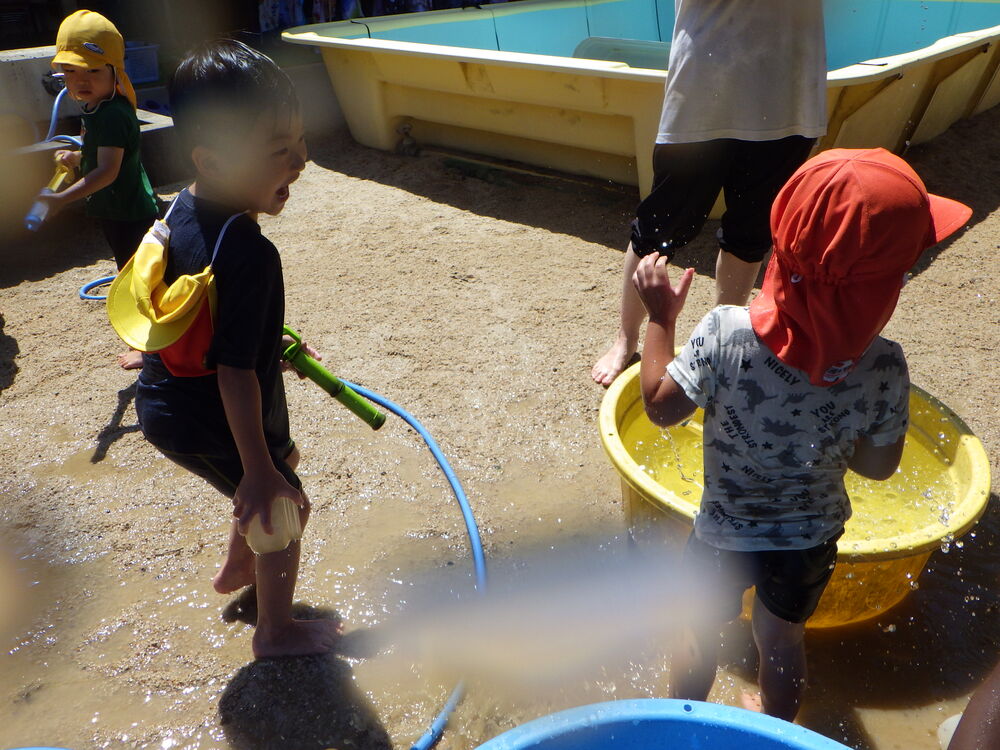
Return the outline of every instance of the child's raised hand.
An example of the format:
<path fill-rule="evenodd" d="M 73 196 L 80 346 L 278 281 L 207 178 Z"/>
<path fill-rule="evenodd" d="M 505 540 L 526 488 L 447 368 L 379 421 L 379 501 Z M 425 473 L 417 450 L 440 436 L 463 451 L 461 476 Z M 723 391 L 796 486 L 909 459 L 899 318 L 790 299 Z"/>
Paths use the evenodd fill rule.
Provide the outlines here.
<path fill-rule="evenodd" d="M 282 474 L 271 464 L 245 474 L 237 489 L 233 500 L 234 508 L 233 515 L 237 519 L 239 532 L 245 535 L 254 516 L 259 514 L 263 530 L 269 534 L 273 533 L 270 516 L 272 502 L 279 497 L 287 497 L 301 508 L 308 508 L 308 501 L 304 495 L 289 484 Z"/>
<path fill-rule="evenodd" d="M 633 283 L 652 321 L 674 323 L 679 315 L 684 305 L 694 274 L 694 269 L 690 268 L 685 270 L 676 285 L 672 285 L 667 268 L 668 259 L 658 253 L 653 253 L 641 259 L 633 277 Z"/>

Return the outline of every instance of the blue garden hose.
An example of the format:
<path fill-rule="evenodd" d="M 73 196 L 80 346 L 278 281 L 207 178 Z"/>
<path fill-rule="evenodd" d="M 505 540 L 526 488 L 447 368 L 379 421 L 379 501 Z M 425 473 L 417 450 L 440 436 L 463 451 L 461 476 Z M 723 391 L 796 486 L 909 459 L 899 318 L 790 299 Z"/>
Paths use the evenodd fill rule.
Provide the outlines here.
<path fill-rule="evenodd" d="M 50 195 L 65 188 L 67 182 L 72 182 L 72 176 L 74 169 L 62 163 L 58 156 L 58 150 L 55 154 L 56 167 L 55 173 L 47 185 L 40 193 L 33 203 L 24 219 L 24 226 L 30 231 L 35 232 L 39 230 L 49 214 L 50 206 L 43 200 L 43 196 Z M 67 89 L 63 88 L 56 96 L 51 113 L 49 128 L 46 137 L 45 142 L 57 141 L 66 143 L 82 150 L 82 138 L 65 135 L 53 136 L 57 124 L 59 107 Z"/>
<path fill-rule="evenodd" d="M 435 745 L 442 735 L 451 715 L 464 696 L 465 688 L 462 682 L 456 685 L 439 714 L 433 721 L 425 733 L 412 745 L 410 750 L 427 750 Z"/>
<path fill-rule="evenodd" d="M 446 458 L 433 438 L 418 420 L 397 404 L 370 390 L 345 380 L 344 384 L 362 396 L 400 417 L 419 434 L 431 452 L 445 476 L 460 507 L 466 527 L 474 564 L 477 591 L 483 594 L 486 590 L 487 578 L 485 556 L 479 531 L 465 492 Z M 464 695 L 464 683 L 459 683 L 452 691 L 448 699 L 425 733 L 411 746 L 411 750 L 428 750 L 439 740 L 451 715 Z"/>
<path fill-rule="evenodd" d="M 80 299 L 85 300 L 99 301 L 106 300 L 107 295 L 101 295 L 91 294 L 91 290 L 109 284 L 117 277 L 113 276 L 106 276 L 84 284 L 79 290 L 79 295 Z"/>
<path fill-rule="evenodd" d="M 45 140 L 47 142 L 56 141 L 82 148 L 82 138 L 77 136 L 63 135 L 54 135 L 58 119 L 58 114 L 61 102 L 68 90 L 64 87 L 56 95 L 51 114 L 49 128 Z"/>

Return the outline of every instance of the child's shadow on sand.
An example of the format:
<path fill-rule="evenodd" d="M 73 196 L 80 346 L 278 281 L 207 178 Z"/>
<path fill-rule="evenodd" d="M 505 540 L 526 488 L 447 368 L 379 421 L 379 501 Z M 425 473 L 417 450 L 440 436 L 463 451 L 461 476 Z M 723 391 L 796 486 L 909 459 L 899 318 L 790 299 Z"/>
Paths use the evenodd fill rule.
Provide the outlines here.
<path fill-rule="evenodd" d="M 392 742 L 369 701 L 358 689 L 353 679 L 351 666 L 343 657 L 367 655 L 361 642 L 364 637 L 364 632 L 345 635 L 336 654 L 293 658 L 257 660 L 241 668 L 228 684 L 219 701 L 219 720 L 229 745 L 236 750 L 326 750 L 330 748 L 355 748 L 359 750 L 392 750 Z M 249 589 L 228 607 L 223 616 L 248 622 L 255 620 L 256 613 L 251 601 L 253 597 Z M 296 617 L 340 619 L 336 612 L 298 605 L 294 613 Z"/>
<path fill-rule="evenodd" d="M 141 429 L 139 425 L 122 425 L 126 410 L 135 399 L 137 386 L 137 381 L 118 391 L 117 398 L 118 402 L 110 420 L 97 436 L 95 449 L 90 459 L 90 463 L 97 463 L 105 459 L 112 444 L 126 434 L 139 431 Z"/>
<path fill-rule="evenodd" d="M 17 341 L 4 331 L 5 319 L 0 312 L 0 392 L 13 385 L 18 369 L 16 358 L 20 352 Z"/>

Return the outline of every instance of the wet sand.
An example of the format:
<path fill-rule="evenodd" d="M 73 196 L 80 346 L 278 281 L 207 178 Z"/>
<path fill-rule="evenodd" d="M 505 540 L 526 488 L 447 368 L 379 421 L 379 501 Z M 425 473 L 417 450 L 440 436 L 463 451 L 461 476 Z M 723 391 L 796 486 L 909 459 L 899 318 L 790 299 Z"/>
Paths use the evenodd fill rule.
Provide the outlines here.
<path fill-rule="evenodd" d="M 225 542 L 228 503 L 157 455 L 136 429 L 131 375 L 113 365 L 120 348 L 99 304 L 77 300 L 78 286 L 114 270 L 98 230 L 66 216 L 30 242 L 0 250 L 0 494 L 0 746 L 46 744 L 76 748 L 405 748 L 420 735 L 448 692 L 416 666 L 405 671 L 380 659 L 357 659 L 355 638 L 399 609 L 414 571 L 436 570 L 468 587 L 469 558 L 461 520 L 444 482 L 414 434 L 395 420 L 375 434 L 309 383 L 287 382 L 293 434 L 304 454 L 300 474 L 316 506 L 304 548 L 299 598 L 342 618 L 351 636 L 337 657 L 252 663 L 249 625 L 220 618 L 227 600 L 209 588 Z M 602 535 L 620 541 L 624 530 L 618 483 L 599 446 L 595 421 L 603 391 L 589 382 L 589 368 L 615 329 L 623 246 L 635 198 L 628 190 L 464 169 L 437 154 L 404 157 L 367 150 L 340 136 L 312 142 L 312 159 L 282 215 L 261 222 L 282 253 L 288 294 L 287 319 L 323 352 L 329 369 L 400 402 L 428 425 L 466 484 L 490 557 L 509 561 L 528 549 Z M 958 709 L 1000 653 L 997 565 L 1000 519 L 994 494 L 989 513 L 963 545 L 933 556 L 919 587 L 899 608 L 864 626 L 809 638 L 812 682 L 802 722 L 860 750 L 936 749 L 935 727 Z M 886 333 L 904 345 L 913 380 L 957 410 L 986 445 L 995 477 L 1000 473 L 999 247 L 1000 196 L 999 109 L 964 123 L 909 156 L 932 190 L 966 201 L 976 209 L 970 230 L 926 254 Z M 639 663 L 594 674 L 573 689 L 528 702 L 495 698 L 487 686 L 475 686 L 445 735 L 442 748 L 469 748 L 536 715 L 587 701 L 666 695 L 666 658 L 657 653 Z M 745 626 L 734 624 L 713 699 L 735 704 L 752 675 L 753 661 Z M 691 326 L 710 306 L 714 255 L 712 226 L 679 257 L 698 273 L 680 329 Z"/>

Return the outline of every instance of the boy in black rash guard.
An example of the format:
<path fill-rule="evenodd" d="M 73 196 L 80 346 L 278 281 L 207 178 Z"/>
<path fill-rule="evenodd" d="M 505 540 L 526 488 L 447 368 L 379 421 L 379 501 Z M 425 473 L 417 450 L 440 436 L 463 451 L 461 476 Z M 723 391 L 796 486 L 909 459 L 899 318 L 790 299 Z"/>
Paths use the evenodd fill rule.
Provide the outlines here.
<path fill-rule="evenodd" d="M 289 186 L 305 167 L 306 151 L 298 102 L 291 81 L 269 58 L 233 40 L 204 44 L 180 64 L 170 84 L 175 124 L 196 171 L 196 182 L 179 194 L 166 220 L 171 232 L 165 278 L 168 284 L 185 274 L 197 274 L 212 263 L 217 295 L 212 341 L 206 364 L 216 372 L 192 377 L 173 376 L 158 354 L 145 354 L 136 397 L 137 414 L 145 437 L 174 462 L 203 478 L 234 501 L 234 517 L 227 556 L 212 585 L 220 593 L 230 593 L 250 584 L 257 584 L 258 620 L 252 648 L 257 658 L 328 652 L 339 635 L 333 621 L 291 619 L 291 607 L 300 553 L 298 540 L 282 551 L 254 556 L 243 536 L 255 515 L 270 532 L 270 506 L 275 497 L 290 497 L 299 507 L 303 526 L 309 514 L 309 502 L 294 471 L 300 457 L 291 439 L 280 362 L 283 344 L 284 292 L 279 252 L 262 234 L 256 220 L 257 213 L 279 214 L 289 195 Z"/>

